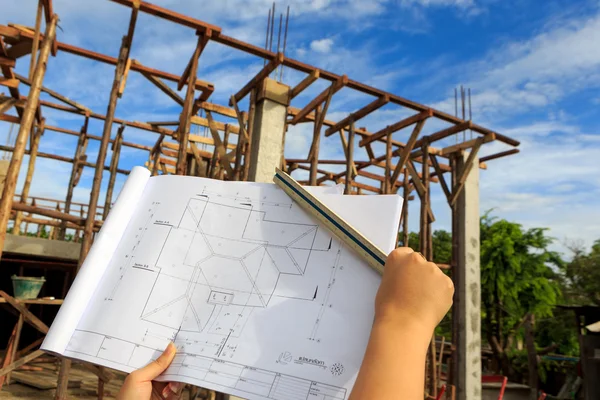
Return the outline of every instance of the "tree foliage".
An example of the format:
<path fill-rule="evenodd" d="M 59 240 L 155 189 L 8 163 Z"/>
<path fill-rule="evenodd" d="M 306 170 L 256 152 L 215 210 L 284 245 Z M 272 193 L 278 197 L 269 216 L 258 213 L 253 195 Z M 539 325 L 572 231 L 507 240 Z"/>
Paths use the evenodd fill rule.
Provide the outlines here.
<path fill-rule="evenodd" d="M 525 229 L 519 224 L 501 219 L 497 220 L 486 214 L 481 218 L 481 301 L 483 321 L 482 333 L 487 339 L 505 375 L 512 375 L 509 357 L 509 352 L 515 348 L 517 336 L 527 314 L 532 314 L 539 318 L 551 317 L 553 309 L 561 297 L 559 278 L 551 267 L 562 268 L 562 262 L 558 254 L 547 249 L 554 239 L 546 236 L 546 229 L 540 228 Z"/>
<path fill-rule="evenodd" d="M 570 303 L 580 305 L 588 305 L 592 304 L 600 306 L 600 240 L 596 240 L 589 253 L 580 245 L 570 246 L 573 253 L 573 259 L 564 265 L 563 272 L 565 280 L 565 290 Z"/>

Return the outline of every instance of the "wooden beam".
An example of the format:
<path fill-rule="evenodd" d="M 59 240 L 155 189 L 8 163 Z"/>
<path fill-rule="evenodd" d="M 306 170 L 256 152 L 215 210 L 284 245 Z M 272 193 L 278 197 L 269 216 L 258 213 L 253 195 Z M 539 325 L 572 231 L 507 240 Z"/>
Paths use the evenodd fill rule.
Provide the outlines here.
<path fill-rule="evenodd" d="M 200 54 L 208 41 L 209 31 L 207 35 L 200 35 L 195 49 L 186 68 L 188 81 L 187 84 L 186 96 L 184 102 L 183 109 L 180 115 L 177 139 L 180 146 L 177 159 L 176 172 L 177 175 L 185 175 L 187 170 L 187 156 L 188 140 L 190 132 L 191 122 L 191 118 L 193 111 L 193 104 L 195 96 L 195 92 L 193 83 L 196 78 Z M 178 83 L 178 89 L 181 89 L 182 81 Z M 184 79 L 185 73 L 182 76 Z"/>
<path fill-rule="evenodd" d="M 335 94 L 336 92 L 340 90 L 348 83 L 348 78 L 345 74 L 336 81 L 337 82 L 332 83 L 331 87 L 327 88 L 323 91 L 301 110 L 299 111 L 289 123 L 295 125 L 303 119 L 319 105 L 323 103 L 331 91 Z"/>
<path fill-rule="evenodd" d="M 56 41 L 59 50 L 93 60 L 116 66 L 118 59 L 110 56 L 85 49 Z M 179 81 L 180 77 L 176 75 L 162 71 L 147 67 L 139 63 L 135 65 L 131 64 L 131 70 L 142 73 L 144 72 L 163 79 L 175 82 Z M 202 80 L 196 79 L 195 84 L 196 89 L 200 90 L 213 92 L 214 88 L 213 84 Z M 23 31 L 17 30 L 18 36 L 33 40 L 33 34 Z M 12 33 L 14 32 L 0 27 L 0 36 L 3 31 L 7 33 Z M 42 34 L 39 39 L 42 40 L 44 36 Z"/>
<path fill-rule="evenodd" d="M 280 52 L 266 65 L 248 82 L 234 95 L 235 101 L 238 102 L 244 98 L 253 89 L 261 82 L 269 76 L 284 60 L 284 55 Z M 228 105 L 233 106 L 231 99 Z"/>
<path fill-rule="evenodd" d="M 473 146 L 467 159 L 464 165 L 464 169 L 459 173 L 457 181 L 454 186 L 452 192 L 452 197 L 450 203 L 450 207 L 453 207 L 457 200 L 462 190 L 467 179 L 469 173 L 473 165 L 473 162 L 476 157 L 481 146 L 483 143 L 484 139 L 483 135 L 477 139 L 477 143 Z"/>
<path fill-rule="evenodd" d="M 228 107 L 213 103 L 205 102 L 200 102 L 199 108 L 215 113 L 232 118 L 237 118 L 236 110 Z"/>
<path fill-rule="evenodd" d="M 375 100 L 364 107 L 352 113 L 342 120 L 333 126 L 326 130 L 325 135 L 327 137 L 340 130 L 341 129 L 346 127 L 352 122 L 356 123 L 359 120 L 378 109 L 385 105 L 389 102 L 389 96 L 385 95 Z"/>
<path fill-rule="evenodd" d="M 14 308 L 22 315 L 25 321 L 36 329 L 43 334 L 47 334 L 49 329 L 47 325 L 27 309 L 27 307 L 13 297 L 9 295 L 5 292 L 0 290 L 0 297 L 1 297 Z"/>
<path fill-rule="evenodd" d="M 9 48 L 7 50 L 7 56 L 12 59 L 17 59 L 29 54 L 32 53 L 32 41 L 28 40 L 23 40 L 19 42 L 14 44 Z"/>
<path fill-rule="evenodd" d="M 136 0 L 110 0 L 116 3 L 132 8 L 139 4 L 139 10 L 143 12 L 187 27 L 204 32 L 206 30 L 211 30 L 213 35 L 219 35 L 221 31 L 220 27 L 199 20 L 147 2 Z"/>
<path fill-rule="evenodd" d="M 2 56 L 0 56 L 0 65 L 6 66 L 7 67 L 14 68 L 16 65 L 16 61 L 12 59 Z"/>
<path fill-rule="evenodd" d="M 433 115 L 433 111 L 429 109 L 419 113 L 411 116 L 394 124 L 390 125 L 383 129 L 364 138 L 359 144 L 360 147 L 362 147 L 373 142 L 374 141 L 378 141 L 386 137 L 389 133 L 393 133 L 397 131 L 407 127 L 411 125 L 425 120 Z"/>
<path fill-rule="evenodd" d="M 447 183 L 443 175 L 443 171 L 441 169 L 439 165 L 439 163 L 435 155 L 431 154 L 430 155 L 430 159 L 438 178 L 443 191 L 449 203 L 451 200 L 451 194 L 448 187 Z"/>
<path fill-rule="evenodd" d="M 23 357 L 16 361 L 1 369 L 0 370 L 0 376 L 3 376 L 18 368 L 27 363 L 45 354 L 45 352 L 41 350 L 37 350 Z"/>
<path fill-rule="evenodd" d="M 50 52 L 50 48 L 56 32 L 56 25 L 58 20 L 58 16 L 54 15 L 51 22 L 46 26 L 46 37 L 42 45 L 40 53 L 39 61 L 36 66 L 32 82 L 32 85 L 27 98 L 27 102 L 20 123 L 19 129 L 15 143 L 15 147 L 6 174 L 6 178 L 0 202 L 0 258 L 3 250 L 6 234 L 6 230 L 16 188 L 17 180 L 19 174 L 28 136 L 31 130 L 38 107 L 38 103 L 43 80 L 46 72 L 46 67 Z"/>
<path fill-rule="evenodd" d="M 415 169 L 414 165 L 412 161 L 413 160 L 408 160 L 407 164 L 406 165 L 409 172 L 412 178 L 413 184 L 419 195 L 421 197 L 425 194 L 426 190 L 421 181 L 420 176 Z"/>
<path fill-rule="evenodd" d="M 519 153 L 521 151 L 518 149 L 512 149 L 510 150 L 501 152 L 483 157 L 480 158 L 480 163 L 486 162 L 492 160 L 510 155 Z"/>
<path fill-rule="evenodd" d="M 126 85 L 128 75 L 131 65 L 132 61 L 129 57 L 126 62 L 123 74 L 119 88 L 118 93 L 118 97 L 121 98 L 124 92 Z"/>
<path fill-rule="evenodd" d="M 410 157 L 410 154 L 425 123 L 425 119 L 418 121 L 415 126 L 409 140 L 406 145 L 402 150 L 400 154 L 400 159 L 393 173 L 391 180 L 394 182 L 399 178 L 400 174 L 404 168 L 407 161 Z"/>
<path fill-rule="evenodd" d="M 347 155 L 346 178 L 344 194 L 350 194 L 351 192 L 349 184 L 353 181 L 355 169 L 354 164 L 354 140 L 355 136 L 354 121 L 350 121 L 350 126 L 347 149 Z M 342 130 L 339 131 L 342 132 Z"/>
<path fill-rule="evenodd" d="M 472 121 L 465 121 L 465 122 L 455 125 L 440 131 L 434 133 L 427 136 L 427 141 L 430 143 L 437 141 L 452 135 L 463 131 L 469 129 L 473 127 Z M 417 148 L 422 146 L 424 142 L 421 138 L 415 145 Z"/>
<path fill-rule="evenodd" d="M 88 112 L 90 111 L 90 109 L 62 95 L 54 91 L 42 86 L 41 91 L 47 93 L 52 97 L 69 105 L 76 108 L 81 111 Z M 16 73 L 15 75 L 20 81 L 29 86 L 31 86 L 31 81 L 27 78 Z"/>
<path fill-rule="evenodd" d="M 194 63 L 197 71 L 198 60 L 207 44 L 210 38 L 212 32 L 209 27 L 205 32 L 201 33 L 199 32 L 197 44 L 196 48 L 194 53 L 188 62 L 185 69 L 183 73 L 180 77 L 177 84 L 177 89 L 181 90 L 186 83 L 194 82 L 197 78 L 195 74 L 191 71 Z M 190 79 L 190 75 L 192 76 Z"/>
<path fill-rule="evenodd" d="M 222 142 L 213 120 L 210 111 L 207 111 L 206 113 L 209 124 L 209 129 L 213 137 L 215 144 L 215 151 L 219 156 L 221 160 L 221 163 L 225 169 L 229 177 L 233 177 L 233 171 L 230 164 L 230 160 L 225 148 Z"/>
<path fill-rule="evenodd" d="M 320 71 L 317 69 L 315 69 L 305 78 L 297 85 L 291 89 L 290 94 L 290 100 L 294 98 L 311 85 L 318 79 L 320 75 Z"/>
<path fill-rule="evenodd" d="M 20 81 L 17 79 L 12 79 L 8 78 L 0 77 L 0 86 L 4 86 L 10 88 L 17 89 L 19 85 Z"/>
<path fill-rule="evenodd" d="M 141 72 L 142 75 L 153 84 L 170 97 L 177 103 L 183 107 L 184 99 L 180 96 L 172 89 L 159 78 L 153 75 L 146 72 Z M 138 60 L 132 60 L 132 65 L 139 65 Z"/>
<path fill-rule="evenodd" d="M 467 141 L 441 149 L 440 155 L 445 156 L 451 153 L 462 150 L 468 149 L 474 146 L 479 142 L 479 138 Z M 496 137 L 494 133 L 483 135 L 483 139 L 482 143 L 487 143 L 496 140 Z"/>

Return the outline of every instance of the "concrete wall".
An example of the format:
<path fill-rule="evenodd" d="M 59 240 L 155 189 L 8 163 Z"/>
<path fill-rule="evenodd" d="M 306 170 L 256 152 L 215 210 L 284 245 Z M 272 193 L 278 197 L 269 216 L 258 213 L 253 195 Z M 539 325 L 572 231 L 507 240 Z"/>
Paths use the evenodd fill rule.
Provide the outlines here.
<path fill-rule="evenodd" d="M 82 244 L 55 240 L 50 240 L 36 237 L 18 236 L 7 234 L 4 246 L 3 253 L 10 253 L 47 257 L 78 261 L 81 245 Z"/>

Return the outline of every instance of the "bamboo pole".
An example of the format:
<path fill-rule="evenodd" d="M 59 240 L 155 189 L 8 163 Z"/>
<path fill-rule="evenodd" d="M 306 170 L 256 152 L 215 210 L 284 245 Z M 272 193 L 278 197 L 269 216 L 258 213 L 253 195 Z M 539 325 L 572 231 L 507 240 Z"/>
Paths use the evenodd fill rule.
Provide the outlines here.
<path fill-rule="evenodd" d="M 30 153 L 27 173 L 21 195 L 20 201 L 23 203 L 27 201 L 34 172 L 37 153 L 39 146 L 40 139 L 44 130 L 43 125 L 44 119 L 41 127 L 37 127 L 31 137 L 30 144 Z M 20 227 L 23 215 L 21 211 L 17 211 L 14 222 L 13 235 L 20 235 Z"/>
<path fill-rule="evenodd" d="M 27 103 L 24 109 L 19 130 L 15 144 L 15 148 L 7 171 L 5 184 L 0 202 L 0 257 L 1 257 L 6 235 L 6 230 L 10 214 L 16 187 L 18 177 L 20 170 L 28 136 L 31 130 L 34 120 L 37 108 L 42 84 L 46 70 L 46 66 L 56 31 L 56 27 L 58 16 L 53 14 L 51 21 L 47 25 L 44 39 L 41 48 L 38 61 L 35 70 L 27 100 Z"/>
<path fill-rule="evenodd" d="M 125 127 L 123 124 L 119 129 L 116 137 L 112 147 L 112 155 L 110 169 L 110 176 L 103 211 L 103 219 L 104 221 L 107 217 L 111 207 L 114 188 L 117 172 L 118 165 L 120 157 L 120 153 L 123 141 L 123 131 Z"/>

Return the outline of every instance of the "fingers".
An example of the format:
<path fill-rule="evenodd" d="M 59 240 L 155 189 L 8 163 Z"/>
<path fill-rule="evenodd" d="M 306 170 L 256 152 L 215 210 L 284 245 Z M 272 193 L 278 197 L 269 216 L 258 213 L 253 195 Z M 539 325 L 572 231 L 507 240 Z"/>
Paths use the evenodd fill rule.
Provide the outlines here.
<path fill-rule="evenodd" d="M 154 379 L 167 369 L 173 360 L 176 354 L 176 348 L 173 343 L 169 343 L 169 344 L 163 353 L 154 361 L 153 361 L 145 367 L 134 372 L 138 381 L 149 381 Z"/>
<path fill-rule="evenodd" d="M 166 399 L 167 400 L 176 400 L 180 399 L 181 395 L 182 395 L 185 384 L 180 382 L 169 382 L 164 388 L 162 392 L 162 398 Z"/>

